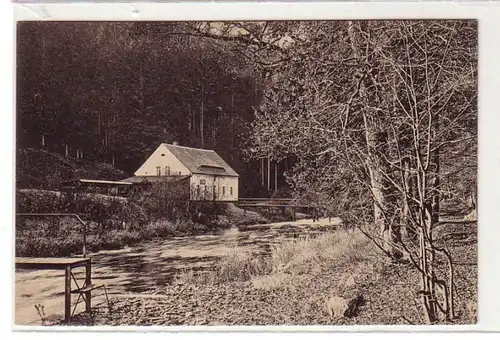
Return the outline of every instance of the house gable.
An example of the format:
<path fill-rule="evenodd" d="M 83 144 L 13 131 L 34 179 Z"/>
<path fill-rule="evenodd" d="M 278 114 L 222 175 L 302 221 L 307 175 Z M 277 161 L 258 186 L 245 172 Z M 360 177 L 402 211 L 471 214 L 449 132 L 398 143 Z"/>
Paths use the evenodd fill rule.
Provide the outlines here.
<path fill-rule="evenodd" d="M 161 144 L 142 165 L 134 174 L 136 176 L 157 176 L 174 175 L 178 176 L 183 175 L 191 175 L 191 171 L 164 145 L 166 144 Z M 161 172 L 158 175 L 158 169 Z"/>

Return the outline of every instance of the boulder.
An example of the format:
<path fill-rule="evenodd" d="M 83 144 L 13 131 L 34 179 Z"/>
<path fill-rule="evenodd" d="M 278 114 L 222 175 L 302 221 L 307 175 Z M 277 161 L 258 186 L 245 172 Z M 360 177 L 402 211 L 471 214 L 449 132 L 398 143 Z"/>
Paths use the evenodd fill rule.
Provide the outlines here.
<path fill-rule="evenodd" d="M 350 298 L 346 298 L 339 296 L 333 296 L 326 300 L 326 308 L 331 318 L 337 318 L 346 317 L 350 318 L 356 315 L 358 307 L 364 304 L 364 300 L 363 295 L 358 294 L 354 297 Z"/>

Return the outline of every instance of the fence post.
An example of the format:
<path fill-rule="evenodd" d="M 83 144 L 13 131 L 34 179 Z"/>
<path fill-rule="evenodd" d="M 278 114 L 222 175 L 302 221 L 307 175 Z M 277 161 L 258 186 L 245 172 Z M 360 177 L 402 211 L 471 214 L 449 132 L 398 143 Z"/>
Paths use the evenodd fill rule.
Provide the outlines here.
<path fill-rule="evenodd" d="M 83 255 L 83 258 L 86 258 L 87 252 L 87 232 L 86 223 L 76 214 L 74 214 L 75 218 L 82 224 L 83 230 L 83 247 L 82 251 Z"/>

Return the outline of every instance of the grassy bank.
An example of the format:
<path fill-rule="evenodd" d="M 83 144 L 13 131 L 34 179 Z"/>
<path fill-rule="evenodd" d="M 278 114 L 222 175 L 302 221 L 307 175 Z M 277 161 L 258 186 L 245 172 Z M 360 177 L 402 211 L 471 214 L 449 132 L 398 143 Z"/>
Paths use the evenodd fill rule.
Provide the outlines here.
<path fill-rule="evenodd" d="M 104 307 L 98 308 L 92 316 L 81 314 L 73 323 L 79 325 L 330 325 L 404 325 L 424 323 L 418 300 L 418 287 L 419 275 L 410 265 L 389 262 L 371 242 L 358 232 L 339 229 L 318 236 L 284 240 L 280 243 L 272 245 L 268 252 L 262 255 L 254 253 L 257 249 L 234 242 L 238 237 L 235 230 L 224 238 L 224 256 L 209 267 L 197 267 L 176 273 L 173 281 L 163 285 L 152 285 L 146 293 L 137 295 L 117 295 L 112 299 L 113 311 L 109 314 Z M 435 233 L 436 238 L 446 242 L 454 259 L 456 318 L 446 323 L 469 324 L 476 322 L 475 312 L 469 308 L 477 303 L 477 252 L 476 225 L 445 225 Z M 335 319 L 330 316 L 325 303 L 327 299 L 338 296 L 346 298 L 361 293 L 365 299 L 355 315 Z"/>
<path fill-rule="evenodd" d="M 186 286 L 201 287 L 208 284 L 214 286 L 249 287 L 246 292 L 256 292 L 273 296 L 274 312 L 279 314 L 277 323 L 284 322 L 294 324 L 325 324 L 336 322 L 343 324 L 423 324 L 422 311 L 418 301 L 418 288 L 419 276 L 417 271 L 409 265 L 391 263 L 376 246 L 359 231 L 338 230 L 318 236 L 286 241 L 271 247 L 268 256 L 256 257 L 236 247 L 233 253 L 220 260 L 213 271 L 201 273 L 185 272 L 178 279 L 179 284 Z M 454 226 L 446 229 L 446 235 L 459 235 L 468 234 L 468 238 L 457 239 L 449 244 L 455 263 L 455 290 L 457 317 L 452 323 L 468 324 L 477 322 L 475 312 L 471 310 L 471 306 L 477 304 L 477 268 L 470 265 L 476 263 L 477 245 L 474 240 L 476 233 L 475 226 L 458 227 Z M 367 303 L 359 307 L 359 314 L 351 318 L 345 318 L 335 321 L 328 317 L 325 301 L 333 295 L 348 298 L 362 294 Z M 239 303 L 243 305 L 249 304 L 244 296 Z M 245 311 L 246 315 L 254 316 L 253 311 Z"/>
<path fill-rule="evenodd" d="M 186 274 L 179 279 L 189 282 L 210 282 L 215 284 L 236 281 L 251 281 L 257 289 L 270 289 L 281 288 L 288 283 L 293 277 L 318 273 L 325 269 L 332 268 L 347 273 L 337 280 L 340 281 L 356 279 L 356 276 L 363 272 L 373 273 L 382 268 L 384 257 L 378 248 L 358 230 L 338 230 L 320 235 L 289 240 L 271 247 L 268 256 L 256 257 L 248 253 L 242 248 L 236 247 L 232 253 L 220 260 L 213 271 L 199 275 Z"/>

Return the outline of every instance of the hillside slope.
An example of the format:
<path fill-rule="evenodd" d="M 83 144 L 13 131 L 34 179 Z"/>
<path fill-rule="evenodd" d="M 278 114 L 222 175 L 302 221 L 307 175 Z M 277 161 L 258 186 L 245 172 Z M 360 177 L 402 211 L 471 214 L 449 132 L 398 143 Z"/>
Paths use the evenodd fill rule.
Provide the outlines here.
<path fill-rule="evenodd" d="M 119 180 L 127 177 L 126 173 L 118 169 L 114 168 L 111 164 L 95 162 L 86 160 L 80 160 L 41 150 L 33 149 L 27 149 L 25 150 L 19 150 L 16 155 L 16 182 L 17 188 L 28 188 L 55 189 L 61 181 L 77 178 L 114 180 Z"/>

